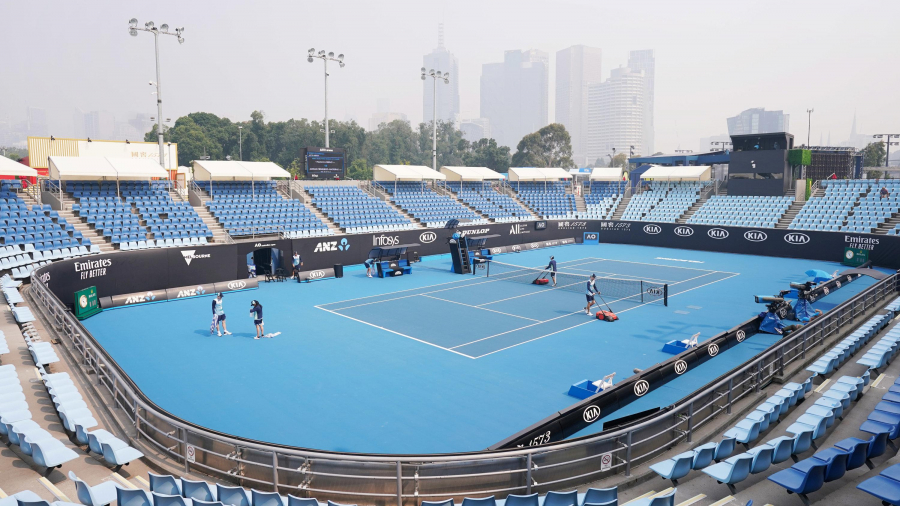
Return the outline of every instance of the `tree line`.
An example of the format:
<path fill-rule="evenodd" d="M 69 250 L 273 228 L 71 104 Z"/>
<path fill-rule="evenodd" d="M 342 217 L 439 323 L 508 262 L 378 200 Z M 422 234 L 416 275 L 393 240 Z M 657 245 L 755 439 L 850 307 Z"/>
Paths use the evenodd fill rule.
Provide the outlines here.
<path fill-rule="evenodd" d="M 264 112 L 254 110 L 249 121 L 237 122 L 205 112 L 190 113 L 177 119 L 173 127 L 164 130 L 164 141 L 178 143 L 178 164 L 186 166 L 193 160 L 203 159 L 222 160 L 229 156 L 235 160 L 272 161 L 299 177 L 303 177 L 302 148 L 324 146 L 324 122 L 306 120 L 266 121 Z M 562 124 L 552 124 L 526 136 L 519 142 L 515 153 L 511 153 L 510 147 L 498 145 L 495 139 L 467 140 L 452 122 L 437 121 L 437 166 L 480 166 L 504 173 L 512 166 L 574 168 L 570 136 Z M 346 155 L 347 178 L 371 180 L 373 165 L 380 164 L 432 166 L 432 122 L 418 124 L 415 128 L 407 121 L 396 120 L 378 126 L 377 130 L 369 132 L 355 122 L 329 121 L 331 147 L 344 148 Z M 158 129 L 155 124 L 145 136 L 146 142 L 156 142 Z"/>

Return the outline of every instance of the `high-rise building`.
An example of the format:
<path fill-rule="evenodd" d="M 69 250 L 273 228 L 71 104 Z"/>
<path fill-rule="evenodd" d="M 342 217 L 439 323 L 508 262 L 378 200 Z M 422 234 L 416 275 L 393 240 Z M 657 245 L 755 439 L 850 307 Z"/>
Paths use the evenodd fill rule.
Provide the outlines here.
<path fill-rule="evenodd" d="M 480 116 L 490 121 L 492 137 L 501 145 L 509 146 L 514 150 L 520 140 L 526 135 L 536 131 L 548 124 L 548 98 L 549 58 L 547 53 L 539 50 L 505 50 L 503 63 L 483 64 L 481 80 Z"/>
<path fill-rule="evenodd" d="M 476 118 L 472 119 L 465 119 L 461 120 L 459 129 L 463 132 L 463 137 L 470 142 L 474 142 L 484 138 L 491 138 L 490 121 L 484 118 Z"/>
<path fill-rule="evenodd" d="M 789 132 L 789 115 L 780 110 L 776 111 L 767 111 L 763 108 L 753 108 L 744 111 L 733 117 L 727 118 L 728 131 L 729 135 L 742 135 L 785 132 Z"/>
<path fill-rule="evenodd" d="M 456 120 L 460 110 L 458 59 L 444 47 L 444 39 L 443 24 L 439 25 L 438 47 L 423 57 L 423 66 L 427 71 L 432 69 L 450 73 L 449 85 L 440 80 L 436 83 L 437 91 L 437 117 L 438 121 L 452 122 Z M 423 122 L 430 123 L 433 118 L 433 104 L 435 84 L 429 76 L 423 83 Z"/>
<path fill-rule="evenodd" d="M 587 101 L 587 155 L 589 163 L 593 163 L 598 159 L 605 159 L 607 154 L 612 154 L 615 147 L 617 153 L 624 153 L 628 155 L 632 147 L 635 155 L 646 154 L 643 143 L 645 132 L 644 128 L 645 112 L 645 77 L 643 72 L 633 70 L 627 67 L 621 67 L 612 70 L 610 78 L 602 83 L 588 86 Z"/>
<path fill-rule="evenodd" d="M 576 45 L 556 52 L 556 97 L 555 122 L 563 124 L 570 135 L 573 152 L 573 158 L 576 164 L 584 165 L 586 161 L 587 125 L 586 107 L 587 103 L 587 86 L 602 82 L 601 65 L 602 49 L 580 45 Z"/>
<path fill-rule="evenodd" d="M 46 111 L 43 109 L 32 107 L 27 107 L 27 115 L 26 130 L 28 136 L 43 136 L 45 137 L 49 135 L 49 129 Z"/>
<path fill-rule="evenodd" d="M 643 146 L 643 154 L 650 155 L 655 152 L 654 142 L 655 132 L 654 112 L 655 110 L 655 59 L 653 50 L 637 50 L 629 52 L 628 67 L 635 72 L 643 72 L 644 76 L 644 103 L 643 136 L 642 144 Z"/>
<path fill-rule="evenodd" d="M 113 139 L 116 132 L 116 124 L 115 117 L 111 113 L 104 111 L 93 111 L 84 114 L 84 133 L 86 137 L 97 139 Z"/>
<path fill-rule="evenodd" d="M 408 121 L 406 114 L 395 112 L 376 112 L 370 117 L 368 127 L 369 131 L 373 131 L 377 130 L 379 125 L 390 123 L 396 120 Z"/>

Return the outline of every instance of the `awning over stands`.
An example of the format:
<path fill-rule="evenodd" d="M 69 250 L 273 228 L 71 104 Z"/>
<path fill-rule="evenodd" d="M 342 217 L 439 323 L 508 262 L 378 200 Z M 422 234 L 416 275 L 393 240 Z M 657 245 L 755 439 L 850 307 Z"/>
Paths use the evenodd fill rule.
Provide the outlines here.
<path fill-rule="evenodd" d="M 561 168 L 530 168 L 514 167 L 509 169 L 509 179 L 512 181 L 558 181 L 572 178 L 571 174 Z"/>
<path fill-rule="evenodd" d="M 654 165 L 641 174 L 641 179 L 668 180 L 687 180 L 704 181 L 710 179 L 711 171 L 711 166 L 664 166 Z"/>
<path fill-rule="evenodd" d="M 620 167 L 597 167 L 592 170 L 590 177 L 590 181 L 621 181 L 623 169 Z"/>
<path fill-rule="evenodd" d="M 193 162 L 195 180 L 239 181 L 246 180 L 266 180 L 274 178 L 290 178 L 290 174 L 285 170 L 272 162 L 213 161 L 209 160 L 195 160 Z"/>
<path fill-rule="evenodd" d="M 15 161 L 9 158 L 0 156 L 0 176 L 37 177 L 38 174 L 36 170 L 28 166 Z"/>
<path fill-rule="evenodd" d="M 168 172 L 152 159 L 146 158 L 80 157 L 51 156 L 49 160 L 49 173 L 51 179 L 69 180 L 149 180 L 154 178 L 168 179 Z"/>
<path fill-rule="evenodd" d="M 116 172 L 118 180 L 147 180 L 156 178 L 159 179 L 168 179 L 169 175 L 168 171 L 161 166 L 157 161 L 149 158 L 117 158 L 107 157 L 106 159 Z"/>
<path fill-rule="evenodd" d="M 496 180 L 500 180 L 502 175 L 486 167 L 459 167 L 443 166 L 440 170 L 446 177 L 450 181 L 473 181 Z"/>
<path fill-rule="evenodd" d="M 414 181 L 437 180 L 446 180 L 447 176 L 430 168 L 423 166 L 401 165 L 375 165 L 373 171 L 373 179 L 377 181 Z"/>

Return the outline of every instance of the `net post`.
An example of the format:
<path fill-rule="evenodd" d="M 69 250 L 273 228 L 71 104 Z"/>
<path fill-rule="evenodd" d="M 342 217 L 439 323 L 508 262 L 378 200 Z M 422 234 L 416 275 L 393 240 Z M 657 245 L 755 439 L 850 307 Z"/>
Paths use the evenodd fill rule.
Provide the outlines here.
<path fill-rule="evenodd" d="M 663 287 L 664 302 L 664 306 L 668 306 L 668 284 L 664 284 Z"/>
<path fill-rule="evenodd" d="M 641 279 L 640 284 L 640 289 L 641 303 L 645 302 L 644 301 L 644 289 L 643 282 Z"/>

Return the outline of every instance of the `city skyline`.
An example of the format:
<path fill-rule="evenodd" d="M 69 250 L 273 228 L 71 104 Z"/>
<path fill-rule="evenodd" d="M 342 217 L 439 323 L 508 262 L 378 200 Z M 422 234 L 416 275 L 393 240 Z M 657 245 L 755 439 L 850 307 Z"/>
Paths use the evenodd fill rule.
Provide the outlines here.
<path fill-rule="evenodd" d="M 245 121 L 253 110 L 262 110 L 270 120 L 322 117 L 322 70 L 302 62 L 307 46 L 347 53 L 347 68 L 333 70 L 329 85 L 331 117 L 354 120 L 364 127 L 375 112 L 376 97 L 388 97 L 414 125 L 423 120 L 423 94 L 418 72 L 423 56 L 434 48 L 435 29 L 442 21 L 447 29 L 446 45 L 459 60 L 460 118 L 480 118 L 480 68 L 508 50 L 534 48 L 549 54 L 549 73 L 556 76 L 556 52 L 579 44 L 603 49 L 604 70 L 628 64 L 629 52 L 636 48 L 653 49 L 656 62 L 654 152 L 694 147 L 697 139 L 725 132 L 724 118 L 757 105 L 800 117 L 813 107 L 812 139 L 831 133 L 834 144 L 845 142 L 855 112 L 862 133 L 896 129 L 889 111 L 900 110 L 900 100 L 890 88 L 895 72 L 890 66 L 875 79 L 860 79 L 852 72 L 834 72 L 827 80 L 819 79 L 821 69 L 883 67 L 880 49 L 890 45 L 890 21 L 900 15 L 900 5 L 879 3 L 878 15 L 863 5 L 860 15 L 844 19 L 815 2 L 765 3 L 751 11 L 730 4 L 718 5 L 713 14 L 704 1 L 675 6 L 664 2 L 611 3 L 570 2 L 561 9 L 544 10 L 536 2 L 483 4 L 464 1 L 453 9 L 401 1 L 384 7 L 350 3 L 330 13 L 341 15 L 342 31 L 325 24 L 304 25 L 302 32 L 292 28 L 293 20 L 327 15 L 330 8 L 271 1 L 252 7 L 227 0 L 211 10 L 164 0 L 152 6 L 109 5 L 89 10 L 62 4 L 47 14 L 37 4 L 17 3 L 4 7 L 9 19 L 42 19 L 40 38 L 27 23 L 11 23 L 0 34 L 4 47 L 17 47 L 27 39 L 29 58 L 11 57 L 4 70 L 17 78 L 0 81 L 0 125 L 15 125 L 29 121 L 27 109 L 44 110 L 48 135 L 74 135 L 73 115 L 80 111 L 110 111 L 119 121 L 156 112 L 147 82 L 154 79 L 152 41 L 126 36 L 128 17 L 186 26 L 184 45 L 161 43 L 161 61 L 166 101 L 165 116 L 174 118 L 199 111 Z M 735 22 L 757 27 L 754 41 L 778 40 L 778 48 L 732 38 L 730 28 Z M 683 15 L 685 7 L 698 24 L 707 21 L 703 33 L 668 23 L 673 16 Z M 772 11 L 786 19 L 801 15 L 812 19 L 786 33 L 771 18 Z M 376 18 L 389 15 L 404 29 L 372 35 Z M 594 19 L 617 19 L 598 32 L 590 28 Z M 548 101 L 548 118 L 555 118 L 556 100 Z M 791 125 L 798 138 L 806 133 L 797 120 Z M 549 96 L 556 97 L 556 79 L 549 79 Z M 862 40 L 850 34 L 862 29 L 871 34 Z M 232 30 L 249 35 L 236 44 Z M 477 18 L 469 15 L 475 7 L 483 11 Z"/>

